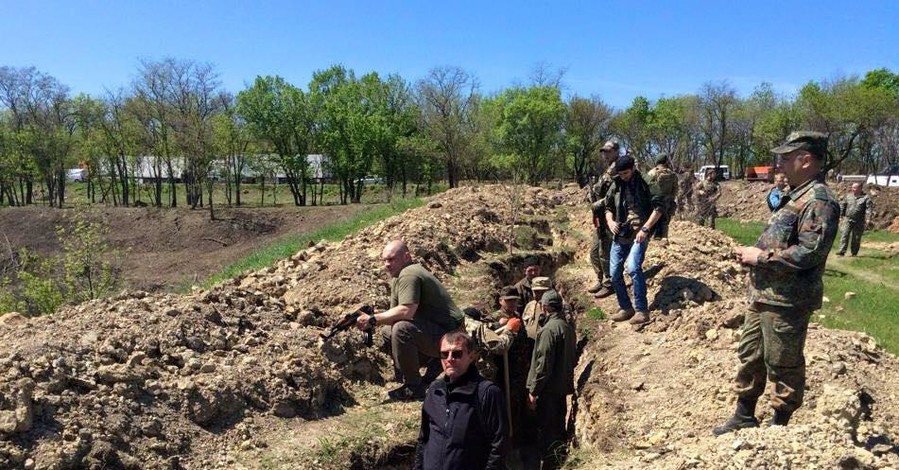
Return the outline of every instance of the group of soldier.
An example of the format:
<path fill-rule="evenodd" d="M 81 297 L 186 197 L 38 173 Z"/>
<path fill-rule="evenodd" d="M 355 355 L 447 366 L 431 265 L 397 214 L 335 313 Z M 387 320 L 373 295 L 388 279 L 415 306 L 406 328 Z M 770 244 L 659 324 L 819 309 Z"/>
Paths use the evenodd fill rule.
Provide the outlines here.
<path fill-rule="evenodd" d="M 415 468 L 558 468 L 562 463 L 566 438 L 566 397 L 573 393 L 576 336 L 569 308 L 535 260 L 526 263 L 521 281 L 501 289 L 496 299 L 500 309 L 488 314 L 474 307 L 459 309 L 440 282 L 416 261 L 404 241 L 392 241 L 384 249 L 380 258 L 392 278 L 389 310 L 358 316 L 357 327 L 366 331 L 379 326 L 383 348 L 393 356 L 398 388 L 387 393 L 392 400 L 424 399 Z M 828 138 L 819 132 L 792 132 L 783 145 L 772 149 L 784 178 L 768 201 L 773 213 L 755 245 L 735 248 L 734 258 L 752 271 L 738 352 L 740 366 L 733 382 L 738 404 L 732 417 L 712 431 L 717 435 L 759 425 L 755 406 L 770 380 L 773 384 L 771 425 L 787 425 L 804 398 L 805 380 L 804 346 L 810 315 L 822 305 L 824 266 L 836 234 L 841 212 L 853 256 L 858 249 L 851 229 L 865 216 L 870 223 L 871 200 L 855 187 L 840 206 L 822 174 Z M 602 148 L 604 174 L 592 187 L 591 200 L 596 231 L 590 255 L 599 281 L 590 290 L 598 297 L 615 294 L 620 308 L 611 320 L 639 325 L 650 322 L 642 264 L 650 238 L 665 239 L 669 222 L 685 195 L 667 158 L 661 155 L 645 180 L 629 155 L 621 155 L 617 143 L 609 140 Z M 704 203 L 713 206 L 721 192 L 711 171 L 700 184 L 689 186 L 701 208 Z M 622 275 L 625 270 L 630 274 L 633 300 Z M 704 221 L 714 226 L 714 214 Z"/>

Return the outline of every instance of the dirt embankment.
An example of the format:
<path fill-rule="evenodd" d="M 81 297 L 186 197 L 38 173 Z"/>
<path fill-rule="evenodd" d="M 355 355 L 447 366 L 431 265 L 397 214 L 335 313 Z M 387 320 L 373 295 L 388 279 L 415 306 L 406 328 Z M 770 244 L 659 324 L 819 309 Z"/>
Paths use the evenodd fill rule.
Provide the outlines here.
<path fill-rule="evenodd" d="M 576 188 L 524 190 L 519 227 L 509 227 L 512 193 L 502 185 L 455 189 L 433 198 L 423 207 L 384 221 L 339 243 L 320 244 L 268 268 L 186 297 L 135 292 L 66 309 L 51 317 L 29 319 L 9 315 L 0 321 L 0 431 L 0 468 L 380 468 L 398 448 L 408 453 L 417 407 L 378 403 L 370 394 L 382 395 L 389 367 L 387 356 L 362 346 L 359 332 L 343 333 L 324 345 L 317 335 L 357 302 L 386 307 L 387 283 L 377 259 L 384 242 L 399 237 L 409 240 L 417 257 L 449 286 L 458 303 L 491 305 L 494 290 L 518 275 L 523 255 L 536 254 L 580 313 L 593 305 L 583 290 L 593 278 L 587 258 L 590 226 L 584 197 Z M 582 468 L 837 468 L 897 468 L 899 460 L 892 440 L 899 430 L 896 357 L 882 352 L 867 335 L 813 328 L 807 350 L 810 377 L 806 403 L 788 428 L 764 427 L 714 439 L 708 431 L 732 413 L 730 385 L 747 274 L 728 257 L 734 243 L 720 233 L 685 222 L 675 222 L 668 246 L 652 242 L 646 260 L 654 321 L 640 330 L 578 315 L 580 361 L 572 406 L 575 442 L 571 465 Z M 378 428 L 351 455 L 342 457 L 330 439 L 371 425 Z M 390 411 L 374 425 L 363 411 Z M 614 312 L 614 299 L 604 299 L 596 305 Z M 505 253 L 510 239 L 518 246 L 514 255 Z"/>
<path fill-rule="evenodd" d="M 342 206 L 265 208 L 245 209 L 216 209 L 216 219 L 211 220 L 207 210 L 139 208 L 98 208 L 109 225 L 109 242 L 120 255 L 114 262 L 121 270 L 125 287 L 149 292 L 170 291 L 185 283 L 194 283 L 219 272 L 225 267 L 258 249 L 286 235 L 311 232 L 326 224 L 350 217 L 368 206 Z M 58 254 L 60 250 L 55 228 L 69 226 L 67 217 L 74 209 L 62 210 L 42 207 L 0 208 L 0 272 L 9 259 L 8 253 L 24 247 L 43 256 Z"/>
<path fill-rule="evenodd" d="M 733 180 L 722 184 L 722 195 L 717 207 L 720 217 L 731 217 L 743 220 L 767 221 L 771 214 L 766 203 L 767 194 L 773 184 L 762 182 L 747 182 L 740 180 Z M 875 229 L 887 229 L 899 233 L 899 188 L 883 188 L 871 187 L 866 190 L 872 197 L 875 207 L 875 211 L 873 223 Z M 829 183 L 839 199 L 850 190 L 850 184 L 844 183 Z"/>

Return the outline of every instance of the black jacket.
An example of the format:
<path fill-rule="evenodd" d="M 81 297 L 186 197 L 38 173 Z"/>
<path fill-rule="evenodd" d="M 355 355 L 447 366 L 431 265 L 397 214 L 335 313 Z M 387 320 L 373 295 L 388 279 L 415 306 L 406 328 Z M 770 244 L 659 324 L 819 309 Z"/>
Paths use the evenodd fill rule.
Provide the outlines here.
<path fill-rule="evenodd" d="M 635 184 L 637 207 L 632 209 L 640 216 L 641 222 L 645 223 L 654 209 L 664 213 L 664 196 L 652 193 L 649 186 L 638 171 L 635 170 L 632 178 L 631 183 Z M 626 220 L 627 216 L 627 208 L 625 203 L 624 190 L 628 183 L 624 182 L 619 175 L 613 179 L 613 183 L 606 193 L 604 201 L 606 210 L 612 212 L 615 221 L 620 223 Z"/>
<path fill-rule="evenodd" d="M 423 405 L 416 460 L 413 468 L 417 470 L 486 469 L 505 469 L 504 461 L 507 448 L 508 423 L 503 395 L 499 387 L 480 375 L 473 364 L 449 392 L 447 382 L 441 378 L 434 381 L 429 388 Z"/>

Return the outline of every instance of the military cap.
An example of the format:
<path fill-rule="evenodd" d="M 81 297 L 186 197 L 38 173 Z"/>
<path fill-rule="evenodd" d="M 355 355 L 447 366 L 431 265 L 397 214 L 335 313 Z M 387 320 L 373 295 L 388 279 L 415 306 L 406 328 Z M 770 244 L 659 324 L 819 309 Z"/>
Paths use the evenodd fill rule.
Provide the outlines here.
<path fill-rule="evenodd" d="M 550 283 L 550 279 L 547 277 L 534 277 L 531 282 L 531 289 L 535 291 L 545 291 L 551 289 Z"/>
<path fill-rule="evenodd" d="M 620 156 L 617 160 L 615 164 L 615 171 L 618 172 L 634 168 L 634 159 L 628 155 L 623 155 L 625 156 Z"/>
<path fill-rule="evenodd" d="M 550 289 L 543 295 L 540 301 L 542 305 L 550 307 L 555 311 L 561 311 L 563 307 L 563 302 L 561 297 L 556 290 Z"/>
<path fill-rule="evenodd" d="M 656 161 L 656 165 L 667 165 L 670 163 L 668 154 L 664 153 L 659 155 L 658 154 Z"/>
<path fill-rule="evenodd" d="M 784 154 L 801 149 L 806 150 L 813 154 L 819 159 L 824 159 L 826 154 L 828 138 L 826 134 L 820 132 L 810 131 L 797 131 L 790 133 L 783 145 L 771 149 L 771 152 L 778 154 Z"/>
<path fill-rule="evenodd" d="M 520 299 L 519 293 L 516 287 L 512 286 L 506 286 L 501 289 L 500 294 L 500 298 L 504 300 Z"/>
<path fill-rule="evenodd" d="M 611 140 L 606 141 L 602 147 L 601 149 L 604 150 L 612 150 L 612 149 L 616 150 L 620 148 L 620 145 L 618 141 L 614 139 L 609 139 Z"/>

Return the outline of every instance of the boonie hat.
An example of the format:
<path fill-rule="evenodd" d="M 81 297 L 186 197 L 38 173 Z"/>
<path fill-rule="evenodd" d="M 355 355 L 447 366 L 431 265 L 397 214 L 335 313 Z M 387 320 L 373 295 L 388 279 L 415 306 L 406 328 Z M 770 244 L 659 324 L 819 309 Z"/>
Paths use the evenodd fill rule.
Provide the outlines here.
<path fill-rule="evenodd" d="M 563 306 L 563 302 L 561 297 L 556 290 L 550 289 L 543 296 L 540 301 L 542 305 L 551 307 L 557 311 L 561 311 Z"/>
<path fill-rule="evenodd" d="M 506 286 L 501 289 L 500 294 L 500 298 L 504 300 L 520 299 L 519 293 L 516 287 L 512 286 Z"/>
<path fill-rule="evenodd" d="M 801 149 L 807 150 L 820 159 L 824 158 L 826 154 L 828 138 L 826 134 L 820 132 L 810 131 L 795 131 L 790 134 L 782 145 L 771 149 L 771 152 L 777 154 L 784 154 Z"/>
<path fill-rule="evenodd" d="M 535 291 L 545 291 L 551 289 L 550 281 L 549 277 L 534 277 L 531 282 L 531 289 Z"/>

